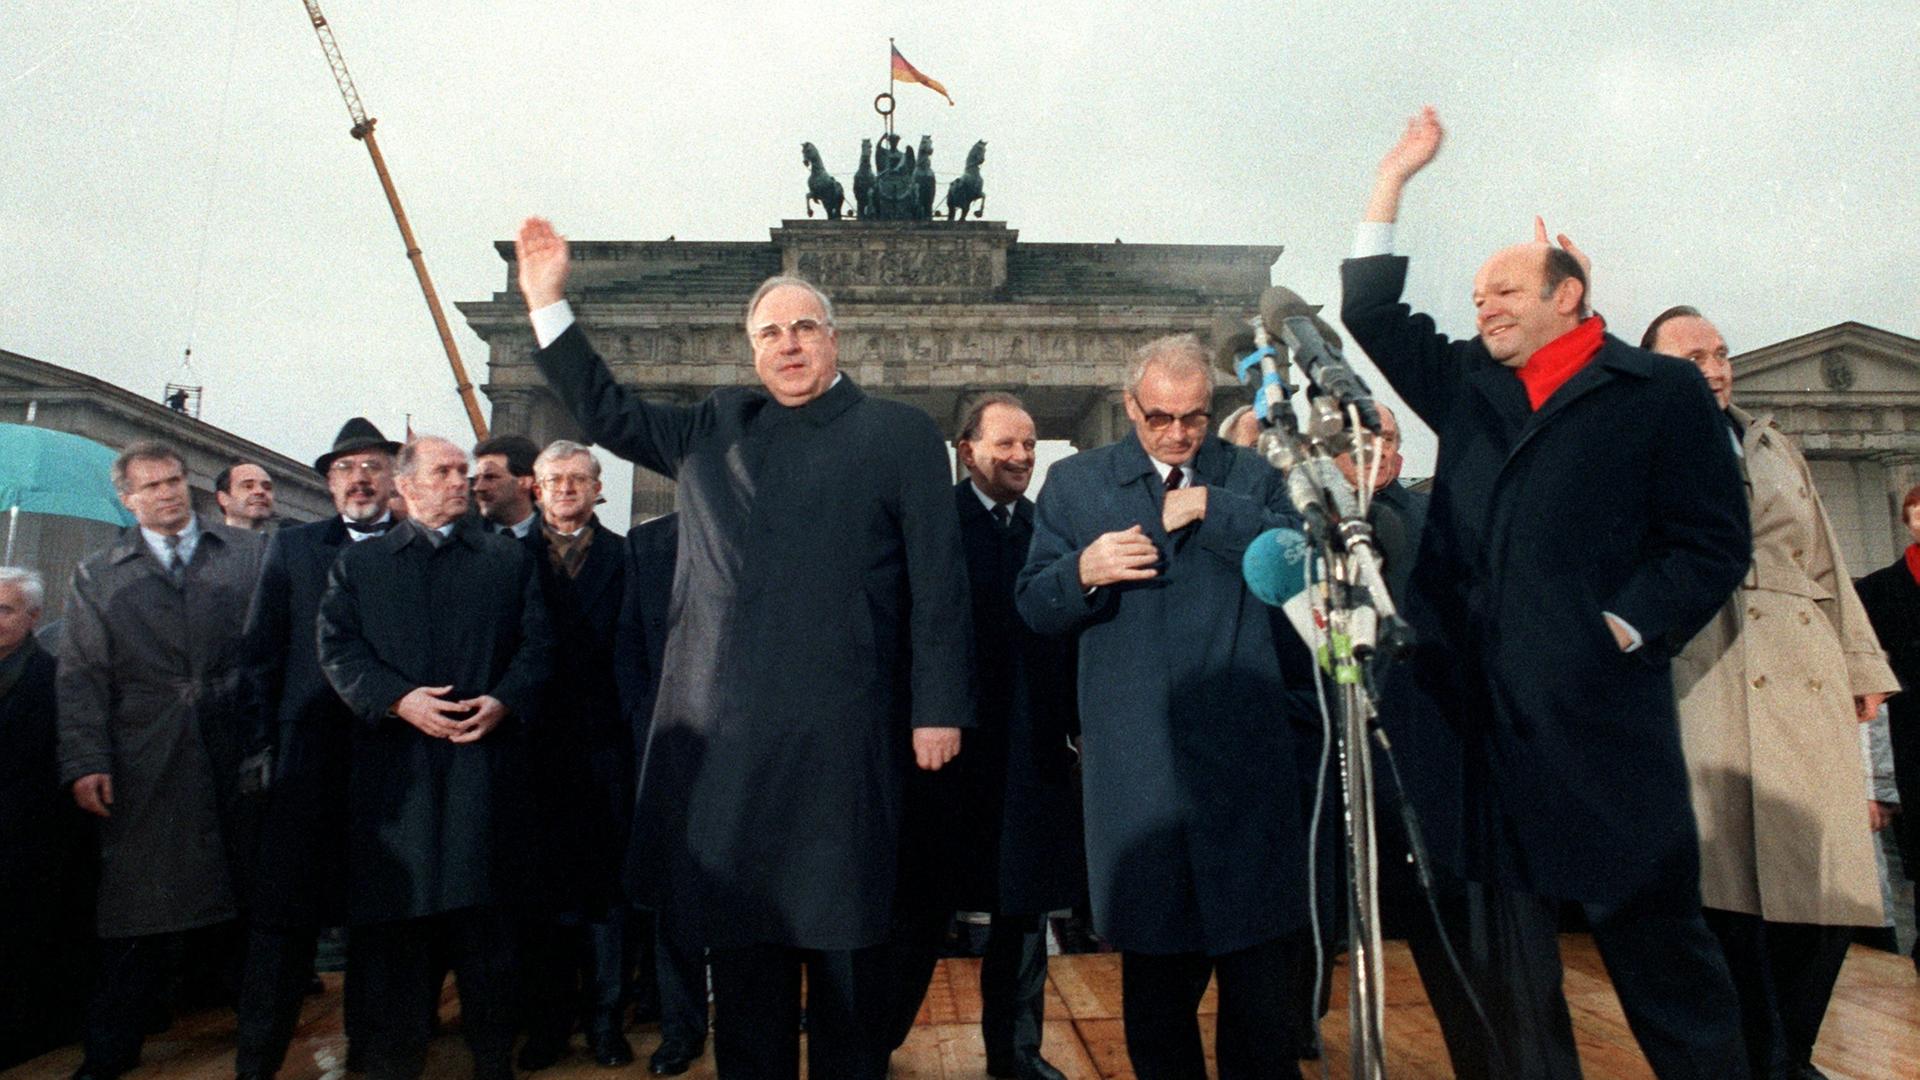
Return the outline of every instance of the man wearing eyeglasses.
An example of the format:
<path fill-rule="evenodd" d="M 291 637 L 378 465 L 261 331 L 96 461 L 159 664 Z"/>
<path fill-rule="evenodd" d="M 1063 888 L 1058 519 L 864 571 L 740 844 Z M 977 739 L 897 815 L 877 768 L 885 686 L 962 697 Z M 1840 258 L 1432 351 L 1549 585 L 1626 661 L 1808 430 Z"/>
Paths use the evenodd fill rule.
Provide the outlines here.
<path fill-rule="evenodd" d="M 1054 465 L 1037 502 L 1033 541 L 1015 593 L 1019 614 L 1040 634 L 1079 636 L 1079 690 L 1089 882 L 1096 931 L 1122 951 L 1124 1029 L 1133 1069 L 1144 1080 L 1206 1076 L 1196 1009 L 1211 978 L 1219 978 L 1216 1056 L 1221 1079 L 1299 1076 L 1293 1055 L 1275 1039 L 1303 1008 L 1287 979 L 1296 937 L 1306 918 L 1304 844 L 1293 735 L 1284 716 L 1279 660 L 1268 610 L 1245 590 L 1240 567 L 1247 545 L 1265 528 L 1297 524 L 1279 473 L 1251 451 L 1229 445 L 1209 432 L 1213 377 L 1207 351 L 1189 334 L 1149 342 L 1131 360 L 1124 390 L 1132 434 Z"/>
<path fill-rule="evenodd" d="M 347 546 L 384 533 L 393 522 L 386 505 L 393 491 L 392 458 L 399 448 L 366 419 L 355 417 L 344 424 L 330 450 L 314 461 L 339 511 L 333 518 L 278 530 L 268 541 L 243 640 L 250 712 L 258 742 L 272 746 L 273 769 L 256 865 L 236 1037 L 236 1075 L 242 1079 L 273 1076 L 282 1065 L 308 988 L 321 928 L 346 924 L 347 783 L 353 716 L 325 678 L 318 663 L 315 628 L 320 599 L 334 561 Z M 366 1017 L 363 982 L 349 963 L 345 1007 L 350 1063 L 361 1065 Z"/>
<path fill-rule="evenodd" d="M 540 345 L 535 360 L 590 439 L 678 483 L 680 530 L 671 621 L 637 804 L 629 884 L 658 904 L 679 940 L 710 948 L 718 1016 L 714 1030 L 721 1077 L 796 1077 L 800 970 L 807 967 L 810 1076 L 860 1079 L 885 1076 L 886 960 L 906 769 L 939 769 L 960 750 L 960 728 L 971 725 L 968 586 L 944 440 L 930 416 L 868 395 L 837 370 L 837 335 L 829 298 L 804 280 L 780 276 L 764 282 L 747 304 L 745 326 L 761 388 L 724 387 L 692 407 L 646 403 L 618 386 L 588 344 L 563 297 L 570 264 L 567 244 L 544 219 L 528 219 L 516 238 L 517 277 Z"/>

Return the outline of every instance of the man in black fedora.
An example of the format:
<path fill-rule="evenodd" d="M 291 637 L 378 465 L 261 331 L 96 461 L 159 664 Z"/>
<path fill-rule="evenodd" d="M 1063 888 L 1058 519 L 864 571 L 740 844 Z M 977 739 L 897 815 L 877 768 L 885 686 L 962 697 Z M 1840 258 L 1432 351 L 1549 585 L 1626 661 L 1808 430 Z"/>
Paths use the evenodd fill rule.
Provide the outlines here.
<path fill-rule="evenodd" d="M 315 631 L 319 602 L 334 560 L 350 544 L 384 533 L 394 520 L 387 506 L 393 491 L 393 457 L 400 447 L 364 418 L 356 417 L 344 423 L 331 449 L 313 463 L 332 495 L 338 516 L 277 531 L 269 540 L 245 630 L 249 707 L 257 741 L 271 748 L 271 781 L 250 909 L 247 952 L 238 1011 L 236 1073 L 240 1078 L 273 1076 L 283 1062 L 308 984 L 321 928 L 345 923 L 347 778 L 354 716 L 328 683 L 318 664 Z M 365 1020 L 364 993 L 350 966 L 344 1011 L 350 1059 L 355 1064 Z"/>

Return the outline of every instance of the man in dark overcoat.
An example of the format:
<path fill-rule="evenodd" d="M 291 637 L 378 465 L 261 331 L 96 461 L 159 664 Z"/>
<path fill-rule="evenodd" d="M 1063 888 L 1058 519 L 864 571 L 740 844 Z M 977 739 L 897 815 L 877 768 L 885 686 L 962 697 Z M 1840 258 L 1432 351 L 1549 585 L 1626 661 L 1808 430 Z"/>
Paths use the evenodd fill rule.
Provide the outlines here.
<path fill-rule="evenodd" d="M 321 929 L 347 923 L 347 796 L 353 713 L 328 683 L 318 661 L 315 623 L 330 569 L 342 549 L 384 534 L 391 526 L 392 462 L 400 444 L 385 439 L 371 422 L 357 416 L 343 425 L 331 449 L 313 464 L 326 483 L 338 513 L 327 519 L 279 530 L 270 537 L 244 635 L 249 705 L 259 742 L 271 746 L 272 775 L 254 868 L 245 963 L 238 1005 L 236 1075 L 241 1078 L 273 1076 L 282 1065 L 308 988 Z M 344 1025 L 354 1041 L 365 1022 L 364 982 L 348 965 Z M 350 1040 L 349 1055 L 357 1065 L 365 1049 Z"/>
<path fill-rule="evenodd" d="M 240 715 L 241 631 L 260 565 L 263 538 L 194 514 L 183 461 L 175 450 L 160 443 L 138 442 L 123 450 L 112 467 L 112 480 L 136 521 L 114 543 L 79 563 L 67 602 L 59 666 L 59 772 L 80 807 L 99 818 L 100 881 L 97 911 L 102 971 L 89 1011 L 81 1076 L 110 1078 L 137 1065 L 145 1026 L 163 984 L 173 935 L 232 923 L 239 910 L 239 777 L 248 738 Z"/>
<path fill-rule="evenodd" d="M 662 674 L 677 553 L 678 513 L 669 513 L 634 526 L 626 536 L 625 593 L 616 634 L 614 661 L 622 708 L 630 731 L 634 755 L 627 788 L 628 805 L 633 805 L 633 781 L 640 773 Z M 679 1075 L 704 1053 L 709 1017 L 705 948 L 666 932 L 675 921 L 652 909 L 638 910 L 628 952 L 638 958 L 637 980 L 651 979 L 657 996 L 661 1041 L 650 1057 L 649 1070 L 655 1075 Z M 635 833 L 651 828 L 649 821 L 631 821 Z M 658 890 L 631 888 L 628 895 L 655 895 Z"/>
<path fill-rule="evenodd" d="M 425 437 L 407 444 L 395 460 L 395 478 L 412 516 L 377 539 L 349 547 L 335 560 L 317 617 L 320 668 L 355 716 L 349 785 L 349 914 L 358 975 L 367 979 L 369 1075 L 409 1080 L 420 1075 L 437 1005 L 442 956 L 450 959 L 458 979 L 465 1036 L 479 1080 L 507 1080 L 515 1025 L 513 935 L 508 908 L 529 896 L 532 809 L 525 763 L 528 739 L 539 738 L 537 708 L 550 663 L 550 642 L 535 562 L 519 541 L 486 532 L 467 517 L 466 454 L 444 439 Z"/>
<path fill-rule="evenodd" d="M 540 517 L 525 539 L 537 568 L 554 644 L 553 674 L 548 682 L 539 738 L 531 741 L 528 757 L 537 809 L 539 890 L 523 931 L 522 979 L 527 1037 L 517 1060 L 522 1070 L 541 1069 L 559 1060 L 577 1020 L 585 1013 L 588 1049 L 600 1066 L 615 1067 L 632 1062 L 632 1051 L 624 1036 L 626 899 L 621 880 L 632 813 L 633 742 L 620 707 L 614 660 L 615 634 L 624 593 L 624 537 L 600 523 L 594 512 L 601 493 L 600 462 L 584 444 L 560 439 L 539 452 L 532 463 Z"/>
<path fill-rule="evenodd" d="M 635 883 L 666 887 L 663 911 L 690 924 L 675 930 L 711 949 L 718 1009 L 718 1064 L 723 1076 L 795 1076 L 800 967 L 807 964 L 810 1074 L 860 1079 L 884 1074 L 885 949 L 894 889 L 903 777 L 912 764 L 938 769 L 959 751 L 960 728 L 973 722 L 966 676 L 970 633 L 964 572 L 943 439 L 924 412 L 869 396 L 839 372 L 830 300 L 799 279 L 771 279 L 750 300 L 746 322 L 762 388 L 724 387 L 694 406 L 654 406 L 622 391 L 589 346 L 562 297 L 569 265 L 565 243 L 544 220 L 527 221 L 516 247 L 519 283 L 534 320 L 539 367 L 590 439 L 679 483 L 680 536 L 671 628 L 639 798 L 643 872 Z"/>
<path fill-rule="evenodd" d="M 1588 312 L 1585 269 L 1576 251 L 1544 241 L 1497 252 L 1474 281 L 1479 337 L 1453 342 L 1399 300 L 1408 262 L 1386 253 L 1403 185 L 1438 152 L 1442 129 L 1430 108 L 1415 118 L 1382 163 L 1354 258 L 1343 265 L 1345 323 L 1398 393 L 1440 437 L 1435 487 L 1406 609 L 1421 636 L 1418 672 L 1464 737 L 1466 854 L 1470 871 L 1487 886 L 1489 941 L 1479 972 L 1505 1056 L 1499 1076 L 1579 1076 L 1559 970 L 1555 920 L 1562 901 L 1581 903 L 1640 1046 L 1661 1078 L 1736 1076 L 1742 1057 L 1736 1002 L 1727 969 L 1700 914 L 1698 839 L 1674 708 L 1669 660 L 1713 615 L 1747 571 L 1751 541 L 1740 471 L 1717 403 L 1693 366 L 1626 346 Z"/>
<path fill-rule="evenodd" d="M 1298 522 L 1278 472 L 1255 454 L 1223 442 L 1208 431 L 1213 382 L 1207 352 L 1189 335 L 1158 339 L 1139 350 L 1129 367 L 1123 400 L 1134 430 L 1120 441 L 1055 463 L 1037 502 L 1032 545 L 1016 594 L 1019 613 L 1034 630 L 1047 635 L 1077 634 L 1087 852 L 1095 930 L 1123 952 L 1123 1007 L 1129 1058 L 1142 1078 L 1204 1076 L 1204 1055 L 1195 1011 L 1211 977 L 1219 977 L 1218 1064 L 1222 1079 L 1299 1075 L 1289 1047 L 1274 1042 L 1304 1007 L 1289 984 L 1294 934 L 1306 921 L 1304 845 L 1294 732 L 1286 713 L 1272 618 L 1241 580 L 1241 560 L 1249 543 L 1264 529 Z"/>
<path fill-rule="evenodd" d="M 1856 583 L 1858 594 L 1903 691 L 1888 700 L 1888 734 L 1901 810 L 1891 822 L 1906 878 L 1920 880 L 1920 487 L 1909 489 L 1901 503 L 1900 520 L 1911 536 L 1911 543 L 1892 564 L 1870 573 Z M 1920 945 L 1911 953 L 1916 967 L 1920 969 Z"/>
<path fill-rule="evenodd" d="M 33 633 L 44 609 L 44 582 L 37 572 L 21 567 L 0 567 L 0 883 L 0 971 L 8 974 L 0 983 L 0 1069 L 6 1069 L 54 1047 L 74 1041 L 84 1005 L 90 951 L 93 844 L 91 821 L 75 804 L 56 774 L 56 662 Z"/>
<path fill-rule="evenodd" d="M 953 488 L 973 600 L 975 725 L 965 750 L 949 769 L 910 778 L 907 833 L 902 851 L 902 923 L 897 942 L 898 986 L 891 1043 L 897 1048 L 911 1031 L 955 909 L 988 913 L 992 918 L 981 970 L 982 1024 L 989 1076 L 1056 1080 L 1061 1074 L 1041 1056 L 1047 953 L 1045 916 L 1085 901 L 1085 862 L 1079 793 L 1069 738 L 1078 734 L 1071 640 L 1034 634 L 1014 611 L 1014 584 L 1032 538 L 1033 502 L 1024 495 L 1036 462 L 1036 426 L 1017 396 L 997 392 L 978 397 L 963 418 L 955 441 L 959 460 L 968 475 Z"/>

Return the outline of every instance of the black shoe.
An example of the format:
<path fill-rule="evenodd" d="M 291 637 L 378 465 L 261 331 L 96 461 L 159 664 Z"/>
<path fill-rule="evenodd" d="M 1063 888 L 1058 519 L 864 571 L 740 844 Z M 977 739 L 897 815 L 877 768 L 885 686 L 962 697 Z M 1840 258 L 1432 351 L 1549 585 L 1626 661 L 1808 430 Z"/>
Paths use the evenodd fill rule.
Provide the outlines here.
<path fill-rule="evenodd" d="M 673 1076 L 685 1073 L 704 1051 L 703 1043 L 689 1043 L 674 1039 L 666 1039 L 652 1054 L 649 1063 L 649 1073 L 658 1076 Z"/>
<path fill-rule="evenodd" d="M 102 1068 L 83 1061 L 76 1071 L 72 1075 L 72 1080 L 117 1080 L 123 1070 Z"/>
<path fill-rule="evenodd" d="M 567 1040 L 543 1034 L 530 1034 L 522 1046 L 516 1058 L 516 1064 L 521 1071 L 530 1072 L 542 1070 L 557 1063 L 567 1048 Z"/>
<path fill-rule="evenodd" d="M 1036 1052 L 1025 1056 L 1017 1057 L 1013 1062 L 989 1059 L 987 1066 L 987 1075 L 1004 1080 L 1065 1080 L 1064 1075 Z"/>
<path fill-rule="evenodd" d="M 622 1022 L 623 1010 L 613 1009 L 596 1015 L 588 1025 L 587 1040 L 589 1051 L 598 1065 L 611 1068 L 627 1065 L 634 1061 L 634 1054 L 630 1044 L 624 1035 Z"/>

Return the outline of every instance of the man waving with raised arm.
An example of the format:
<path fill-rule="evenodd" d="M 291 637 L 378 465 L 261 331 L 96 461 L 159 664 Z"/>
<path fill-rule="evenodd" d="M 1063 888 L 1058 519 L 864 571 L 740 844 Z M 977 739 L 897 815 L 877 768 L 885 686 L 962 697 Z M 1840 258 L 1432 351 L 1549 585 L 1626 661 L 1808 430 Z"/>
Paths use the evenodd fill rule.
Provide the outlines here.
<path fill-rule="evenodd" d="M 1711 392 L 1692 366 L 1633 348 L 1611 336 L 1589 306 L 1586 267 L 1572 244 L 1537 241 L 1496 251 L 1472 283 L 1478 337 L 1453 341 L 1399 300 L 1408 260 L 1389 253 L 1403 186 L 1437 156 L 1444 131 L 1431 107 L 1415 117 L 1381 163 L 1352 259 L 1343 264 L 1343 321 L 1390 382 L 1440 438 L 1433 498 L 1406 609 L 1421 633 L 1420 675 L 1465 741 L 1467 869 L 1486 886 L 1490 937 L 1474 961 L 1504 1053 L 1503 1077 L 1579 1077 L 1554 935 L 1561 901 L 1581 903 L 1638 1041 L 1660 1078 L 1724 1078 L 1742 1072 L 1737 1009 L 1729 976 L 1699 912 L 1697 836 L 1674 711 L 1669 659 L 1709 619 L 1746 572 L 1751 545 L 1740 470 Z"/>

